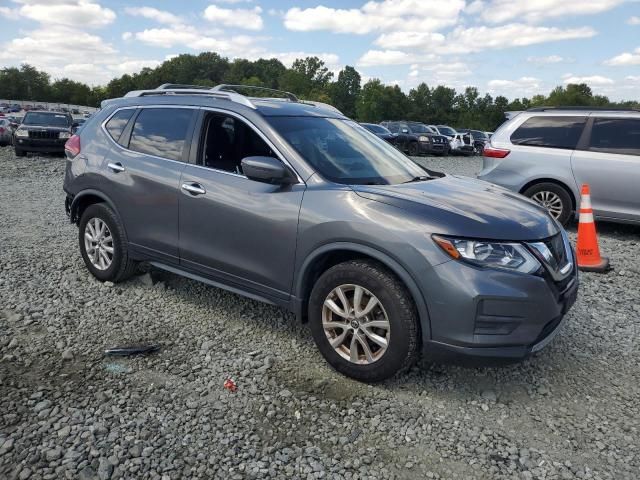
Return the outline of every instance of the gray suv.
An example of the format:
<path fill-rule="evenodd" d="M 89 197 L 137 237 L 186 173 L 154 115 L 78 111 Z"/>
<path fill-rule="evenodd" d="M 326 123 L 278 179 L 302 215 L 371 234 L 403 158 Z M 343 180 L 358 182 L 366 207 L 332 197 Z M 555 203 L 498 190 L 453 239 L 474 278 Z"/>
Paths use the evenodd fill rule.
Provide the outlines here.
<path fill-rule="evenodd" d="M 552 215 L 564 224 L 579 210 L 581 184 L 590 184 L 592 205 L 595 216 L 604 220 L 629 223 L 640 223 L 640 196 L 637 191 L 640 180 L 640 111 L 582 108 L 536 108 L 515 115 L 494 134 L 484 151 L 484 164 L 478 178 L 494 183 L 523 194 L 549 209 Z"/>
<path fill-rule="evenodd" d="M 381 381 L 411 366 L 420 352 L 449 352 L 478 356 L 522 358 L 546 345 L 554 336 L 575 299 L 578 283 L 573 252 L 563 228 L 545 209 L 523 197 L 488 183 L 424 170 L 398 150 L 328 105 L 302 101 L 287 92 L 283 98 L 251 98 L 238 93 L 239 87 L 222 85 L 208 91 L 165 84 L 155 90 L 130 92 L 123 98 L 108 101 L 67 144 L 66 211 L 79 228 L 79 249 L 89 271 L 100 281 L 124 281 L 141 262 L 291 310 L 309 326 L 320 352 L 336 370 L 364 382 Z"/>

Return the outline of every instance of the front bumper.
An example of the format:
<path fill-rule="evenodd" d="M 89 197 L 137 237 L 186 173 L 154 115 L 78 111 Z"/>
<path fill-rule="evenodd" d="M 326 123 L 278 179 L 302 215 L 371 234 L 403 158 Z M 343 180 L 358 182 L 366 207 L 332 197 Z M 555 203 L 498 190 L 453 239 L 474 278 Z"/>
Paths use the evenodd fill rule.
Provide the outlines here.
<path fill-rule="evenodd" d="M 32 152 L 58 152 L 63 153 L 67 139 L 43 139 L 21 138 L 14 138 L 14 146 L 21 150 Z"/>
<path fill-rule="evenodd" d="M 445 154 L 447 150 L 447 146 L 443 143 L 419 142 L 418 141 L 419 149 L 420 154 Z"/>
<path fill-rule="evenodd" d="M 544 348 L 555 336 L 564 323 L 565 315 L 576 301 L 578 289 L 578 274 L 575 265 L 569 276 L 560 282 L 555 282 L 551 277 L 505 272 L 497 270 L 479 269 L 457 261 L 450 261 L 433 268 L 438 282 L 425 287 L 430 292 L 429 311 L 431 322 L 431 338 L 424 342 L 425 354 L 453 353 L 467 356 L 520 359 Z"/>

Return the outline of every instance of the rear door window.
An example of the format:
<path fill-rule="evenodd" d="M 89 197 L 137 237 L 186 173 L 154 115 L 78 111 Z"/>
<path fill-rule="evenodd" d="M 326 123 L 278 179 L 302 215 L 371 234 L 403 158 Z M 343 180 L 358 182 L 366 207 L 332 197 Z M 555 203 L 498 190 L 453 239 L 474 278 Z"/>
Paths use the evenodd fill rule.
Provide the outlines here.
<path fill-rule="evenodd" d="M 115 113 L 106 124 L 106 128 L 109 134 L 114 140 L 114 141 L 118 142 L 124 130 L 130 119 L 136 111 L 133 107 L 128 109 L 120 110 Z"/>
<path fill-rule="evenodd" d="M 584 128 L 586 121 L 586 117 L 582 116 L 561 116 L 557 117 L 547 116 L 530 117 L 519 127 L 514 132 L 511 136 L 511 142 L 515 145 L 525 145 L 551 148 L 570 149 L 575 149 Z"/>
<path fill-rule="evenodd" d="M 640 155 L 640 119 L 604 118 L 596 118 L 593 124 L 589 146 L 589 150 L 597 152 L 632 155 Z"/>
<path fill-rule="evenodd" d="M 137 152 L 177 161 L 183 160 L 187 138 L 194 110 L 179 108 L 144 108 L 136 118 L 129 144 L 129 149 Z"/>

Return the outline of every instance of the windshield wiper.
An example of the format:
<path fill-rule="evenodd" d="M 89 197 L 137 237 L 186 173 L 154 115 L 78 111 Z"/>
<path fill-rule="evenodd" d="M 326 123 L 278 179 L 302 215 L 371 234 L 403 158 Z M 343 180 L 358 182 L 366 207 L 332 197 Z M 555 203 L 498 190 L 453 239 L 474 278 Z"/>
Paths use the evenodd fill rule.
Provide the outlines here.
<path fill-rule="evenodd" d="M 426 176 L 417 176 L 413 178 L 412 179 L 405 182 L 402 182 L 403 184 L 430 180 L 434 177 Z"/>

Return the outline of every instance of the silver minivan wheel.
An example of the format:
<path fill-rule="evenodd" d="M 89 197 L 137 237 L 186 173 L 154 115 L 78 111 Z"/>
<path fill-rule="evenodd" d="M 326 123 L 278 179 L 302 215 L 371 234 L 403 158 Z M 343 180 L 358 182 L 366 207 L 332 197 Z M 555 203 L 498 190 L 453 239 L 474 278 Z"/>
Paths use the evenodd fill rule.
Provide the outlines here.
<path fill-rule="evenodd" d="M 108 269 L 111 265 L 113 261 L 114 249 L 113 238 L 110 230 L 105 222 L 99 218 L 93 216 L 86 224 L 84 234 L 84 238 L 85 250 L 92 265 L 97 269 L 103 271 Z"/>
<path fill-rule="evenodd" d="M 547 209 L 554 218 L 558 219 L 562 215 L 563 211 L 563 203 L 560 197 L 556 193 L 549 191 L 542 190 L 536 193 L 530 198 L 535 201 L 539 204 Z"/>
<path fill-rule="evenodd" d="M 322 307 L 322 326 L 329 342 L 334 349 L 342 358 L 356 364 L 367 365 L 375 362 L 384 356 L 390 341 L 390 322 L 384 307 L 378 298 L 364 287 L 353 284 L 344 284 L 336 287 L 327 296 Z"/>

